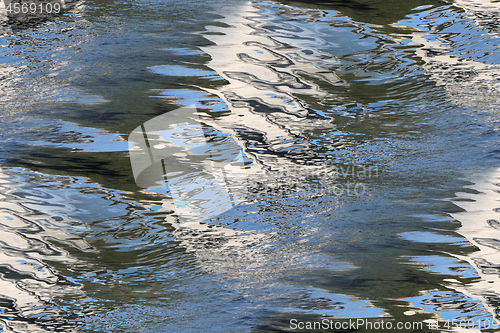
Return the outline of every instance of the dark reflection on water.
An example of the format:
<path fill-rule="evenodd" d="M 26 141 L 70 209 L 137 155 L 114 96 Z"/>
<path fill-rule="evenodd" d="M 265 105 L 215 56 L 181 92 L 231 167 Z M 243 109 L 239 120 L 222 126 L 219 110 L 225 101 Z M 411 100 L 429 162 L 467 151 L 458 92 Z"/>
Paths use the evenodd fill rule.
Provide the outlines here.
<path fill-rule="evenodd" d="M 498 308 L 498 222 L 498 155 L 498 4 L 481 1 L 460 1 L 450 4 L 433 1 L 392 1 L 379 5 L 367 1 L 323 3 L 190 1 L 186 3 L 146 1 L 132 3 L 117 1 L 84 1 L 60 16 L 22 29 L 4 24 L 0 39 L 0 98 L 2 109 L 0 161 L 0 228 L 0 318 L 7 332 L 79 331 L 84 332 L 208 332 L 281 331 L 289 328 L 290 319 L 315 320 L 323 318 L 381 318 L 408 321 L 497 318 Z M 139 189 L 134 183 L 127 152 L 127 135 L 143 122 L 182 106 L 194 104 L 199 108 L 212 140 L 233 139 L 245 152 L 250 195 L 244 203 L 211 219 L 180 223 L 169 196 Z"/>

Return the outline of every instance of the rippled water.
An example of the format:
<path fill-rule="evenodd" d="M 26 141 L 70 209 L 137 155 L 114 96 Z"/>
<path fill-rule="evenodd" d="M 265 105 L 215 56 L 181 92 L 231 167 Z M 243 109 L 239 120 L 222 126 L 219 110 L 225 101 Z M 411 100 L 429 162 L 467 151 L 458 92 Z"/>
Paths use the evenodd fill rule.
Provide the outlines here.
<path fill-rule="evenodd" d="M 0 15 L 0 100 L 2 108 L 0 128 L 0 319 L 4 332 L 274 332 L 290 331 L 290 320 L 356 319 L 422 322 L 437 318 L 441 331 L 451 331 L 450 321 L 473 320 L 475 325 L 498 318 L 500 293 L 499 268 L 500 235 L 499 106 L 500 63 L 499 4 L 484 0 L 444 2 L 431 0 L 373 2 L 203 1 L 81 1 L 69 5 L 61 15 L 23 23 Z M 230 153 L 243 151 L 249 194 L 235 208 L 207 211 L 204 216 L 184 221 L 168 193 L 136 186 L 129 158 L 127 136 L 150 119 L 190 104 L 197 107 L 211 143 Z M 199 185 L 199 193 L 210 196 L 210 188 Z M 194 180 L 197 173 L 184 170 Z"/>

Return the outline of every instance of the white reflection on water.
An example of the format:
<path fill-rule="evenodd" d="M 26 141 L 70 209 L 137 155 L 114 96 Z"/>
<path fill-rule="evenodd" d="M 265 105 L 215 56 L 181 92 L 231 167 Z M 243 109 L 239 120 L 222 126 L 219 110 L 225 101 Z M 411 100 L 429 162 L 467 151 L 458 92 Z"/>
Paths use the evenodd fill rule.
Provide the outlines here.
<path fill-rule="evenodd" d="M 94 251 L 91 246 L 82 239 L 73 235 L 75 226 L 71 226 L 59 221 L 64 215 L 71 212 L 71 205 L 65 204 L 61 198 L 42 191 L 37 191 L 18 177 L 6 174 L 0 168 L 0 260 L 1 264 L 0 297 L 3 303 L 11 303 L 10 307 L 4 308 L 0 320 L 4 325 L 4 332 L 48 332 L 52 323 L 67 327 L 67 332 L 74 332 L 73 327 L 64 324 L 64 311 L 56 306 L 53 302 L 55 297 L 84 295 L 80 285 L 64 279 L 52 268 L 43 261 L 48 260 L 68 265 L 78 262 L 78 260 L 70 256 L 68 252 L 61 248 L 54 247 L 48 240 L 68 245 L 81 251 Z M 52 216 L 57 216 L 56 221 Z"/>
<path fill-rule="evenodd" d="M 316 36 L 316 31 L 286 23 L 273 22 L 273 14 L 266 12 L 251 2 L 248 2 L 222 20 L 230 27 L 224 28 L 209 26 L 209 33 L 203 35 L 215 44 L 201 49 L 211 57 L 207 66 L 230 83 L 218 89 L 202 89 L 219 97 L 232 112 L 214 120 L 208 117 L 200 117 L 204 123 L 232 136 L 235 141 L 254 162 L 246 167 L 245 173 L 251 183 L 276 183 L 269 171 L 276 174 L 288 174 L 293 169 L 305 175 L 317 173 L 324 165 L 301 165 L 280 154 L 271 154 L 258 151 L 248 151 L 247 142 L 240 134 L 242 130 L 262 134 L 268 151 L 278 152 L 296 149 L 311 152 L 308 142 L 302 135 L 310 129 L 336 129 L 330 119 L 311 116 L 310 111 L 295 94 L 307 95 L 319 99 L 331 97 L 331 94 L 321 89 L 319 85 L 307 77 L 318 79 L 330 85 L 346 86 L 332 71 L 325 68 L 337 63 L 337 59 L 333 56 L 320 52 L 318 48 L 328 43 Z M 185 247 L 196 253 L 202 263 L 210 261 L 206 269 L 213 270 L 215 265 L 220 269 L 233 267 L 226 259 L 232 257 L 231 253 L 238 253 L 244 257 L 234 261 L 237 267 L 262 265 L 262 259 L 255 251 L 264 252 L 274 233 L 253 233 L 244 237 L 248 232 L 197 222 L 181 223 L 173 219 L 169 222 L 177 228 L 176 235 Z M 202 245 L 217 238 L 223 239 L 217 247 Z M 288 177 L 286 186 L 292 186 L 303 179 Z M 165 211 L 176 210 L 167 200 L 163 205 Z M 312 11 L 307 14 L 314 16 L 318 11 Z M 219 213 L 226 210 L 221 207 Z M 264 112 L 256 109 L 265 108 Z"/>
<path fill-rule="evenodd" d="M 248 142 L 238 134 L 243 129 L 262 134 L 270 150 L 276 152 L 293 148 L 309 149 L 306 139 L 299 139 L 304 132 L 314 129 L 335 129 L 330 119 L 312 118 L 310 112 L 294 94 L 301 94 L 321 99 L 330 95 L 306 76 L 313 77 L 331 85 L 346 85 L 333 72 L 323 67 L 338 63 L 335 57 L 320 52 L 317 48 L 327 43 L 317 36 L 317 32 L 286 23 L 273 22 L 273 13 L 267 13 L 252 2 L 248 2 L 222 20 L 228 27 L 208 26 L 209 32 L 203 35 L 215 44 L 201 49 L 211 57 L 207 66 L 230 83 L 218 89 L 202 89 L 217 96 L 227 104 L 232 112 L 216 119 L 200 116 L 201 121 L 224 133 L 228 133 L 254 162 L 245 168 L 246 176 L 253 185 L 257 182 L 270 183 L 274 181 L 266 171 L 284 174 L 291 169 L 303 169 L 305 174 L 313 174 L 324 167 L 320 165 L 298 165 L 289 158 L 253 151 L 249 152 L 246 146 Z M 209 224 L 199 221 L 180 221 L 170 216 L 166 219 L 176 228 L 175 234 L 185 247 L 197 255 L 202 266 L 211 271 L 230 270 L 234 272 L 242 268 L 260 267 L 274 260 L 263 256 L 272 242 L 275 232 L 262 233 L 246 230 L 240 230 Z M 164 200 L 163 211 L 179 211 L 169 200 Z M 289 186 L 300 180 L 288 177 Z M 266 108 L 264 113 L 255 109 L 259 106 Z M 218 211 L 221 215 L 227 209 L 219 207 Z M 205 219 L 218 215 L 211 213 L 206 215 Z M 287 39 L 293 40 L 293 46 L 286 43 Z M 176 71 L 163 73 L 176 76 Z M 318 11 L 310 11 L 311 16 Z M 269 23 L 272 28 L 264 27 Z"/>
<path fill-rule="evenodd" d="M 464 212 L 450 214 L 463 224 L 457 231 L 462 235 L 472 244 L 479 250 L 467 255 L 462 256 L 454 255 L 460 259 L 467 262 L 476 269 L 481 279 L 475 282 L 465 285 L 456 282 L 449 285 L 453 288 L 475 299 L 480 299 L 494 317 L 498 318 L 500 291 L 500 169 L 492 173 L 480 177 L 470 188 L 478 193 L 457 193 L 457 198 L 453 200 L 455 204 L 464 209 Z"/>
<path fill-rule="evenodd" d="M 215 44 L 201 49 L 212 57 L 207 65 L 230 83 L 218 89 L 203 89 L 222 98 L 232 112 L 217 120 L 213 126 L 230 132 L 243 148 L 246 144 L 237 133 L 244 129 L 264 134 L 269 150 L 277 152 L 293 148 L 311 149 L 300 137 L 310 129 L 335 129 L 332 120 L 314 116 L 295 94 L 306 95 L 316 99 L 322 99 L 331 95 L 307 76 L 331 85 L 346 85 L 332 71 L 325 68 L 338 62 L 334 56 L 320 52 L 318 48 L 327 43 L 317 36 L 317 31 L 310 30 L 297 24 L 274 22 L 272 13 L 267 13 L 249 2 L 238 9 L 238 15 L 230 15 L 223 20 L 229 27 L 209 27 L 209 33 L 203 36 Z M 274 170 L 282 170 L 291 164 L 291 160 L 277 155 L 271 156 L 257 152 L 251 152 L 256 161 Z M 293 44 L 287 44 L 286 39 L 293 40 Z"/>
<path fill-rule="evenodd" d="M 447 11 L 446 8 L 438 8 L 429 12 L 412 15 L 396 25 L 411 27 L 419 32 L 412 32 L 410 45 L 419 45 L 414 54 L 424 61 L 423 68 L 436 84 L 446 90 L 449 100 L 458 105 L 467 107 L 478 112 L 488 112 L 493 116 L 498 113 L 498 103 L 500 95 L 500 58 L 495 49 L 500 43 L 498 28 L 500 21 L 500 3 L 494 3 L 487 0 L 477 0 L 471 1 L 455 0 L 454 5 L 465 10 L 465 14 Z M 473 266 L 481 279 L 468 284 L 463 284 L 453 278 L 445 280 L 446 286 L 475 300 L 480 300 L 493 317 L 499 319 L 500 275 L 500 169 L 493 172 L 486 172 L 470 180 L 475 184 L 470 187 L 471 191 L 466 193 L 457 193 L 457 198 L 452 199 L 455 204 L 464 209 L 464 212 L 449 214 L 462 224 L 457 231 L 479 250 L 464 256 L 452 254 L 456 258 Z"/>
<path fill-rule="evenodd" d="M 498 31 L 494 31 L 500 22 L 500 3 L 492 3 L 487 0 L 478 0 L 474 1 L 455 1 L 454 5 L 464 9 L 466 14 L 447 10 L 449 6 L 440 7 L 430 11 L 413 15 L 399 22 L 396 26 L 410 27 L 417 31 L 410 36 L 402 35 L 402 42 L 406 43 L 405 39 L 410 38 L 408 45 L 415 45 L 415 55 L 424 61 L 423 68 L 436 84 L 446 90 L 450 100 L 457 104 L 475 109 L 486 110 L 498 105 L 500 94 L 500 57 L 498 53 L 500 42 Z"/>

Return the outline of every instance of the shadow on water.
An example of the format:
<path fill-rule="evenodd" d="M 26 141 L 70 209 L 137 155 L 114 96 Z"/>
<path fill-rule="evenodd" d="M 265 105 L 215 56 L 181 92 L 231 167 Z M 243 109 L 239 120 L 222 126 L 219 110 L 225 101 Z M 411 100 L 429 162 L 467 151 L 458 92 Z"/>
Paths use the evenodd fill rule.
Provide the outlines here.
<path fill-rule="evenodd" d="M 483 249 L 495 247 L 497 240 L 468 233 L 466 207 L 449 199 L 464 191 L 474 198 L 473 175 L 498 165 L 498 129 L 496 49 L 498 36 L 493 28 L 498 16 L 482 2 L 451 5 L 433 1 L 327 2 L 240 2 L 229 5 L 218 2 L 85 2 L 62 17 L 22 31 L 3 31 L 1 40 L 2 135 L 1 246 L 4 260 L 0 266 L 3 299 L 1 320 L 12 331 L 165 332 L 222 331 L 246 331 L 269 332 L 286 330 L 292 318 L 305 320 L 362 318 L 420 322 L 434 318 L 443 322 L 457 318 L 491 319 L 496 317 L 495 293 L 483 286 L 481 276 L 496 268 L 491 257 L 482 257 Z M 245 203 L 210 220 L 180 224 L 168 196 L 138 189 L 134 182 L 127 151 L 127 135 L 141 123 L 182 106 L 197 104 L 202 120 L 216 140 L 231 137 L 246 153 L 251 196 Z M 373 177 L 360 177 L 359 168 L 376 168 Z M 362 195 L 346 189 L 352 183 L 364 185 Z M 330 192 L 335 185 L 345 190 L 341 195 Z M 329 168 L 341 173 L 324 175 Z"/>

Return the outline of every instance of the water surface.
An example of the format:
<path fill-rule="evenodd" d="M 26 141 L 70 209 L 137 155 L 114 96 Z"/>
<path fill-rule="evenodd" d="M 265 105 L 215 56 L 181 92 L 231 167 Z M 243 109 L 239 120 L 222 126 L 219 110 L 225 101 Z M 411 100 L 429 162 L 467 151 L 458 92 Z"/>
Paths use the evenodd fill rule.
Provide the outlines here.
<path fill-rule="evenodd" d="M 277 332 L 289 330 L 291 318 L 305 321 L 358 318 L 412 322 L 438 320 L 443 331 L 451 320 L 497 320 L 499 292 L 498 269 L 499 190 L 498 43 L 499 4 L 482 1 L 416 1 L 360 2 L 188 1 L 183 2 L 144 0 L 132 2 L 94 0 L 78 2 L 59 16 L 24 24 L 3 18 L 0 39 L 0 99 L 2 107 L 0 168 L 0 318 L 5 332 Z M 235 208 L 182 224 L 168 194 L 136 186 L 128 155 L 127 136 L 142 123 L 183 106 L 196 105 L 210 139 L 244 153 L 250 195 Z"/>

